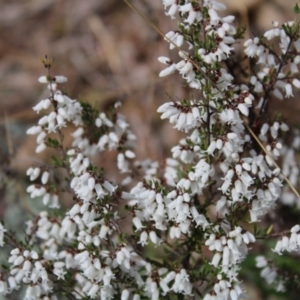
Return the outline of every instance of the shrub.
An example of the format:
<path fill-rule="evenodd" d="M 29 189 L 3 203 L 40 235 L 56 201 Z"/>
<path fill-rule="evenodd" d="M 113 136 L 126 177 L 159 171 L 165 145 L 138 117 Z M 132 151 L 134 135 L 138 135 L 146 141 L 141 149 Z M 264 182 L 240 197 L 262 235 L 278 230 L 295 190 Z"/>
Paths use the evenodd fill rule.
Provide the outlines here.
<path fill-rule="evenodd" d="M 245 30 L 235 26 L 233 16 L 220 17 L 218 11 L 226 9 L 224 5 L 213 0 L 193 1 L 162 0 L 168 17 L 178 18 L 178 29 L 164 34 L 170 49 L 178 52 L 178 60 L 174 61 L 164 56 L 157 58 L 165 67 L 160 73 L 161 78 L 179 72 L 190 91 L 190 98 L 166 102 L 157 109 L 163 119 L 167 119 L 185 136 L 171 149 L 172 155 L 163 166 L 149 159 L 137 162 L 135 151 L 135 136 L 125 118 L 119 111 L 120 103 L 116 103 L 105 113 L 87 103 L 70 98 L 59 89 L 67 80 L 65 76 L 52 76 L 52 60 L 46 56 L 42 61 L 48 73 L 38 79 L 49 88 L 49 96 L 33 107 L 34 112 L 44 112 L 37 125 L 27 129 L 27 134 L 37 135 L 37 154 L 51 147 L 55 152 L 50 165 L 33 165 L 28 168 L 27 175 L 32 183 L 26 188 L 31 198 L 40 198 L 46 209 L 27 222 L 26 236 L 22 241 L 2 223 L 0 230 L 0 246 L 11 247 L 8 261 L 4 264 L 0 279 L 0 293 L 6 295 L 24 286 L 24 299 L 201 299 L 238 299 L 247 293 L 244 283 L 252 279 L 265 295 L 273 292 L 254 276 L 259 273 L 273 289 L 293 296 L 298 287 L 298 269 L 294 266 L 300 246 L 300 227 L 297 223 L 299 203 L 299 195 L 295 189 L 299 171 L 296 155 L 300 145 L 299 132 L 294 128 L 289 128 L 287 117 L 270 112 L 271 99 L 292 98 L 300 86 L 298 71 L 300 45 L 299 8 L 295 7 L 295 21 L 280 25 L 274 21 L 273 27 L 262 35 L 244 42 L 244 55 L 239 47 Z M 117 183 L 110 180 L 101 166 L 93 164 L 93 156 L 115 149 L 117 165 L 120 175 Z M 290 217 L 289 228 L 280 228 L 276 219 L 281 212 L 278 208 L 285 207 Z M 71 146 L 65 142 L 65 127 L 74 128 Z M 66 197 L 72 205 L 67 207 L 60 202 Z M 275 239 L 278 243 L 272 248 L 270 241 Z"/>

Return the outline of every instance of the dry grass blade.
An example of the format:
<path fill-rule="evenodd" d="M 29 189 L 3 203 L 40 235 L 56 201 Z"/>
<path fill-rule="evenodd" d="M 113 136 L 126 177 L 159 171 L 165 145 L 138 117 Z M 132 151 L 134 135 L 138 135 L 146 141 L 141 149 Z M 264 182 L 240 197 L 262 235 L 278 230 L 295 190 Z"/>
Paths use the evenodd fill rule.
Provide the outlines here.
<path fill-rule="evenodd" d="M 120 57 L 114 42 L 113 39 L 109 33 L 100 17 L 93 15 L 87 20 L 90 27 L 94 35 L 96 36 L 104 50 L 105 55 L 112 72 L 119 75 L 123 72 L 123 68 Z"/>
<path fill-rule="evenodd" d="M 278 165 L 273 159 L 271 155 L 267 149 L 264 146 L 259 139 L 252 130 L 246 122 L 244 120 L 244 123 L 246 127 L 250 133 L 259 145 L 264 152 L 268 155 L 274 165 L 279 169 L 280 169 L 282 175 L 285 180 L 290 187 L 298 198 L 299 199 L 300 199 L 300 195 L 299 194 L 295 188 L 291 183 L 289 179 L 287 177 L 282 171 L 280 167 Z"/>
<path fill-rule="evenodd" d="M 6 141 L 8 149 L 9 156 L 12 157 L 14 153 L 12 137 L 11 136 L 10 128 L 9 119 L 6 113 L 5 114 L 5 118 L 4 116 L 5 123 L 6 139 Z"/>

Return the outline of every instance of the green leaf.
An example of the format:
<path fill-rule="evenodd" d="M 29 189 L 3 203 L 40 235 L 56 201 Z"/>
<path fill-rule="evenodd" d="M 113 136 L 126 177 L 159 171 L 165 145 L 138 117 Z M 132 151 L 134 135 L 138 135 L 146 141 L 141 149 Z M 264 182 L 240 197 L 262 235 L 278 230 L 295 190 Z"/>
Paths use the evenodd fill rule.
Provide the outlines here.
<path fill-rule="evenodd" d="M 300 9 L 298 5 L 299 4 L 296 4 L 293 9 L 294 13 L 299 15 L 300 13 Z"/>
<path fill-rule="evenodd" d="M 273 225 L 270 225 L 266 232 L 267 236 L 268 235 L 271 233 L 273 229 Z"/>
<path fill-rule="evenodd" d="M 55 167 L 62 167 L 63 166 L 63 162 L 60 160 L 62 159 L 60 159 L 55 156 L 51 156 L 51 158 Z"/>
<path fill-rule="evenodd" d="M 49 138 L 48 138 L 46 142 L 46 145 L 49 147 L 57 149 L 61 147 L 61 146 L 58 140 L 57 139 Z"/>

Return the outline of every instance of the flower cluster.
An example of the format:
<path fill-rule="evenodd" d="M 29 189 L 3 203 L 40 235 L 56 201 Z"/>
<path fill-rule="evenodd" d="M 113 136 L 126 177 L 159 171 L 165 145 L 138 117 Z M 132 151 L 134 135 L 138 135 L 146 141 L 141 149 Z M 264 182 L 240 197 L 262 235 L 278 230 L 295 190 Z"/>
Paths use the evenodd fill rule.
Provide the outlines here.
<path fill-rule="evenodd" d="M 273 251 L 281 255 L 283 251 L 287 251 L 290 252 L 295 251 L 299 251 L 300 247 L 300 227 L 297 223 L 297 225 L 293 226 L 290 231 L 290 237 L 286 236 L 286 235 L 281 238 L 281 239 L 277 241 L 276 245 Z"/>
<path fill-rule="evenodd" d="M 262 269 L 260 273 L 261 277 L 263 277 L 269 285 L 275 285 L 276 287 L 276 291 L 284 292 L 285 290 L 284 281 L 278 273 L 278 269 L 273 265 L 269 262 L 267 260 L 264 256 L 257 256 L 256 259 L 256 267 Z"/>
<path fill-rule="evenodd" d="M 250 233 L 241 228 L 226 224 L 234 216 L 238 216 L 239 211 L 249 212 L 249 218 L 243 219 L 253 223 L 257 222 L 274 207 L 282 192 L 283 179 L 275 162 L 284 152 L 290 156 L 284 156 L 283 173 L 290 178 L 293 185 L 297 183 L 298 168 L 296 163 L 294 150 L 284 146 L 284 134 L 289 128 L 283 120 L 278 118 L 262 123 L 258 123 L 265 117 L 268 98 L 271 93 L 279 99 L 294 97 L 293 88 L 300 88 L 297 77 L 299 58 L 299 24 L 294 22 L 285 23 L 280 27 L 277 21 L 273 23 L 274 29 L 267 31 L 263 36 L 248 40 L 244 43 L 246 56 L 256 59 L 257 66 L 249 78 L 249 86 L 241 83 L 223 68 L 222 61 L 231 60 L 238 31 L 233 24 L 234 16 L 220 17 L 217 11 L 225 9 L 224 5 L 214 1 L 204 1 L 200 4 L 192 1 L 162 1 L 167 10 L 166 15 L 176 19 L 177 11 L 181 20 L 178 31 L 170 31 L 165 36 L 165 40 L 170 43 L 170 50 L 178 49 L 179 61 L 175 62 L 167 57 L 159 57 L 158 61 L 168 66 L 160 72 L 161 78 L 178 72 L 191 89 L 202 90 L 202 98 L 165 103 L 157 109 L 163 119 L 169 119 L 175 128 L 188 134 L 179 144 L 172 149 L 173 160 L 169 160 L 165 175 L 168 183 L 177 188 L 173 195 L 180 193 L 189 195 L 189 203 L 206 197 L 205 204 L 210 205 L 217 196 L 216 209 L 218 217 L 227 221 L 216 226 L 206 221 L 203 230 L 209 237 L 205 244 L 215 252 L 211 265 L 217 268 L 221 265 L 218 281 L 226 279 L 224 274 L 230 278 L 229 283 L 222 288 L 218 287 L 206 295 L 207 299 L 238 299 L 242 293 L 242 289 L 230 291 L 233 287 L 232 278 L 235 278 L 234 284 L 238 284 L 237 277 L 240 262 L 246 255 L 248 242 L 255 243 L 255 237 Z M 254 146 L 256 142 L 246 129 L 245 116 L 258 135 L 265 148 L 265 154 L 261 149 Z M 175 235 L 178 239 L 182 233 L 193 231 L 193 216 L 191 207 L 197 211 L 202 205 L 190 205 L 189 227 Z M 278 54 L 270 42 L 276 37 L 280 37 L 280 50 Z M 292 197 L 295 202 L 293 194 L 285 189 L 281 202 L 287 202 Z M 227 237 L 234 233 L 238 235 L 237 244 Z M 176 199 L 171 199 L 176 207 L 183 211 Z M 240 237 L 241 232 L 248 232 L 244 235 L 246 240 Z M 186 44 L 189 51 L 180 49 Z M 230 275 L 226 273 L 230 265 Z M 207 213 L 202 217 L 207 219 Z"/>
<path fill-rule="evenodd" d="M 214 293 L 218 299 L 237 299 L 244 293 L 237 277 L 238 273 L 237 264 L 246 257 L 248 250 L 247 245 L 250 243 L 254 243 L 256 240 L 252 233 L 247 231 L 243 232 L 241 227 L 237 227 L 225 235 L 220 234 L 220 228 L 215 227 L 212 234 L 209 235 L 205 243 L 206 246 L 208 246 L 210 251 L 214 251 L 215 253 L 210 264 L 216 268 L 220 268 L 221 271 L 213 288 L 212 294 L 207 294 L 205 299 L 213 299 Z"/>

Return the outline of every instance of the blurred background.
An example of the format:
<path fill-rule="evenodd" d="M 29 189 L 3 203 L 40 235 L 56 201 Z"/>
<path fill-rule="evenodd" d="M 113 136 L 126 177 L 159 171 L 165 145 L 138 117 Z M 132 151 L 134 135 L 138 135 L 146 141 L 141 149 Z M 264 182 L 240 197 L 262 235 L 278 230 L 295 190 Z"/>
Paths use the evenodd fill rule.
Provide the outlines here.
<path fill-rule="evenodd" d="M 21 227 L 28 216 L 24 211 L 38 211 L 40 204 L 27 198 L 25 190 L 27 180 L 24 175 L 26 170 L 31 164 L 43 161 L 46 154 L 35 155 L 35 137 L 25 135 L 26 129 L 35 124 L 39 117 L 30 109 L 40 100 L 47 97 L 47 92 L 37 80 L 39 76 L 46 74 L 40 59 L 46 55 L 55 59 L 51 75 L 65 75 L 69 80 L 63 88 L 74 98 L 80 98 L 103 110 L 118 100 L 123 103 L 122 110 L 138 138 L 137 151 L 139 159 L 150 158 L 161 162 L 165 156 L 170 154 L 170 148 L 178 142 L 179 136 L 167 122 L 161 122 L 156 111 L 161 104 L 172 99 L 188 96 L 190 91 L 184 88 L 179 74 L 162 79 L 157 76 L 163 66 L 157 62 L 157 56 L 167 56 L 176 57 L 176 53 L 170 54 L 167 43 L 137 14 L 133 11 L 121 0 L 91 0 L 87 1 L 75 0 L 0 0 L 0 162 L 1 166 L 0 197 L 0 219 L 5 219 L 7 226 L 19 220 Z M 294 18 L 292 8 L 296 4 L 296 0 L 223 0 L 228 8 L 224 15 L 235 14 L 237 24 L 247 26 L 246 39 L 262 33 L 271 27 L 273 21 L 285 22 Z M 177 23 L 164 16 L 162 0 L 132 0 L 131 2 L 150 20 L 165 33 L 175 28 Z M 288 101 L 284 108 L 291 118 L 297 120 L 299 114 L 292 101 Z M 254 289 L 250 299 L 261 299 Z"/>

